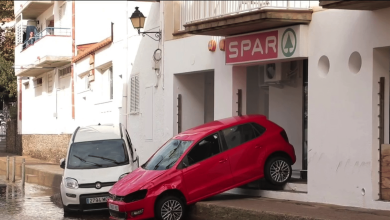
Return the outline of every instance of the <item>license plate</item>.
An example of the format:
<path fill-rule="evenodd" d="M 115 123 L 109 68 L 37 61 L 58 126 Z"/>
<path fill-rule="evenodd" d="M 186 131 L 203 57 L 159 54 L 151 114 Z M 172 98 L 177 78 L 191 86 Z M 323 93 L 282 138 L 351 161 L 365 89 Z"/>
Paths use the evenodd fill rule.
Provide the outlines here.
<path fill-rule="evenodd" d="M 120 206 L 116 205 L 109 203 L 109 209 L 116 211 L 119 211 L 119 207 Z"/>
<path fill-rule="evenodd" d="M 107 202 L 107 197 L 97 197 L 93 198 L 87 198 L 86 201 L 87 204 L 102 203 L 103 203 Z"/>

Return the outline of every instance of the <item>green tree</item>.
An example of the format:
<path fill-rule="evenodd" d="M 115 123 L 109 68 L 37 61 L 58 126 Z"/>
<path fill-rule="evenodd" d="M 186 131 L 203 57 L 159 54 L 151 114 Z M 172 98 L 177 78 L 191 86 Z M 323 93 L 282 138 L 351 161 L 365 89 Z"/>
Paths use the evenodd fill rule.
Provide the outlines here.
<path fill-rule="evenodd" d="M 13 26 L 8 28 L 0 28 L 0 98 L 2 99 L 15 98 L 17 94 L 17 79 L 14 72 L 14 59 L 15 37 L 15 30 Z M 5 19 L 14 20 L 14 5 L 13 1 L 8 1 L 0 0 L 0 22 L 1 20 L 3 25 Z"/>
<path fill-rule="evenodd" d="M 12 20 L 14 20 L 14 1 L 5 0 L 1 0 L 0 3 L 0 21 L 1 21 L 8 18 Z"/>
<path fill-rule="evenodd" d="M 288 37 L 284 48 L 288 50 L 287 52 L 290 53 L 292 48 L 293 48 L 293 46 L 290 36 L 289 32 L 288 35 L 287 33 Z"/>

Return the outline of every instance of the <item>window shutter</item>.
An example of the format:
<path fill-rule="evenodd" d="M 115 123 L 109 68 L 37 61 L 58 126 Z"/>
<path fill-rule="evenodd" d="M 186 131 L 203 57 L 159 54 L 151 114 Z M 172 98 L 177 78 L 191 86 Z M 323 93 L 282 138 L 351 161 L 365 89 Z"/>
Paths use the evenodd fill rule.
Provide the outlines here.
<path fill-rule="evenodd" d="M 52 93 L 53 89 L 54 82 L 53 81 L 53 73 L 49 73 L 48 76 L 48 93 Z"/>
<path fill-rule="evenodd" d="M 113 69 L 111 66 L 109 69 L 109 74 L 110 90 L 110 100 L 114 99 L 113 98 Z"/>
<path fill-rule="evenodd" d="M 68 66 L 68 67 L 61 69 L 59 69 L 59 76 L 62 77 L 67 75 L 71 73 L 71 66 Z"/>
<path fill-rule="evenodd" d="M 138 76 L 134 76 L 132 77 L 131 78 L 131 93 L 130 108 L 130 112 L 138 112 L 139 110 L 139 80 Z"/>

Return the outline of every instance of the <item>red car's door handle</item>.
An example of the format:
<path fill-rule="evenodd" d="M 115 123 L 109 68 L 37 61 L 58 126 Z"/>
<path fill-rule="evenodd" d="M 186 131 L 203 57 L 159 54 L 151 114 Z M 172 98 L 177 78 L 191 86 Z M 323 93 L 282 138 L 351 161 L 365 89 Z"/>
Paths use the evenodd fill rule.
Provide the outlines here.
<path fill-rule="evenodd" d="M 218 162 L 221 163 L 227 162 L 227 159 L 222 159 Z"/>
<path fill-rule="evenodd" d="M 262 147 L 258 145 L 257 146 L 256 144 L 255 149 L 260 149 Z"/>

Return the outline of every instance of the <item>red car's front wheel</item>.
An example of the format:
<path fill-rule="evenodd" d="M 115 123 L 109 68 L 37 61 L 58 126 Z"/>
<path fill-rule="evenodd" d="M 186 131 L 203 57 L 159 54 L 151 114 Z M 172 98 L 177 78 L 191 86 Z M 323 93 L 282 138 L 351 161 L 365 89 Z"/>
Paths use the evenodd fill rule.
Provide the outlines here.
<path fill-rule="evenodd" d="M 183 220 L 185 215 L 186 207 L 183 201 L 179 198 L 173 195 L 169 195 L 163 197 L 157 201 L 156 206 L 155 217 L 160 220 Z"/>

